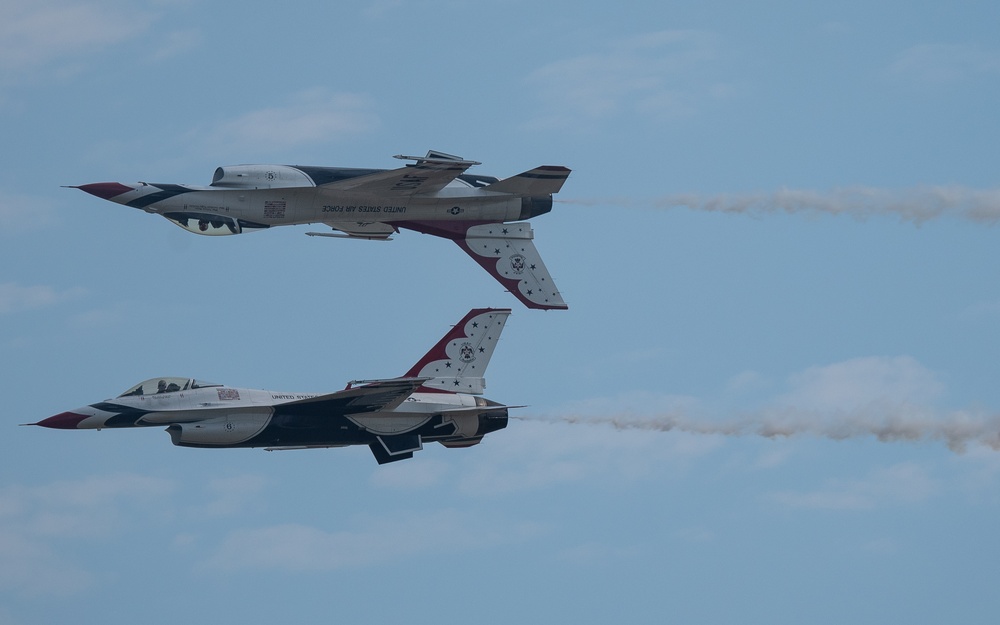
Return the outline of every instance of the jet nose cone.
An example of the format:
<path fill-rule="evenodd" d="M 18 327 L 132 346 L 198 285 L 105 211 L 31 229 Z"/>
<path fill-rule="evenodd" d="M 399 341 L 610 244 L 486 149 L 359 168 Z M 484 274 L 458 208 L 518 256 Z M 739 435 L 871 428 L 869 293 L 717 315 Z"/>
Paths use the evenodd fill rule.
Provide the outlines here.
<path fill-rule="evenodd" d="M 79 424 L 89 416 L 71 412 L 64 412 L 42 420 L 34 425 L 56 429 L 77 429 Z"/>
<path fill-rule="evenodd" d="M 107 200 L 111 200 L 115 197 L 134 190 L 134 188 L 117 182 L 104 182 L 102 183 L 95 183 L 87 184 L 75 187 L 97 197 Z"/>

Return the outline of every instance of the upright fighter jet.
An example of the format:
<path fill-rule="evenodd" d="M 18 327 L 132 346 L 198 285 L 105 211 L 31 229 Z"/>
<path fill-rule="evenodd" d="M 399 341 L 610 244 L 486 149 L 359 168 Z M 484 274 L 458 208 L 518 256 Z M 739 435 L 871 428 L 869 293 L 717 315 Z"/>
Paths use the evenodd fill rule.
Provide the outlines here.
<path fill-rule="evenodd" d="M 478 444 L 486 434 L 507 427 L 508 406 L 480 397 L 485 387 L 484 374 L 507 319 L 510 309 L 473 309 L 401 378 L 351 381 L 344 390 L 327 394 L 277 392 L 240 388 L 183 377 L 154 377 L 130 388 L 117 397 L 49 417 L 33 425 L 59 429 L 92 429 L 164 426 L 175 445 L 201 448 L 262 447 L 268 450 L 319 448 L 368 445 L 379 464 L 411 458 L 427 442 L 438 442 L 447 447 L 468 447 Z"/>
<path fill-rule="evenodd" d="M 525 220 L 551 211 L 554 194 L 560 190 L 571 171 L 563 166 L 541 166 L 506 179 L 466 174 L 468 168 L 481 163 L 430 150 L 426 156 L 395 156 L 415 163 L 391 170 L 279 165 L 240 165 L 217 168 L 210 186 L 149 183 L 124 184 L 116 182 L 93 183 L 74 187 L 98 197 L 160 215 L 191 232 L 206 235 L 230 235 L 282 225 L 324 223 L 336 232 L 306 232 L 310 235 L 387 241 L 400 227 L 453 240 L 530 309 L 567 309 L 533 243 L 533 230 Z"/>

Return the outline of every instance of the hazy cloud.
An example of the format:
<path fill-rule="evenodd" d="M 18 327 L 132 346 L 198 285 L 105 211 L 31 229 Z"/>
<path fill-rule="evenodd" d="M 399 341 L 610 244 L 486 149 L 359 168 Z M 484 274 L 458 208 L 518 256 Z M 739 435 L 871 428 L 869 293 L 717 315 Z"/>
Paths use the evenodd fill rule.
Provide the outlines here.
<path fill-rule="evenodd" d="M 1000 74 L 1000 51 L 971 44 L 921 44 L 909 48 L 900 53 L 890 66 L 890 71 L 896 75 L 920 83 L 938 85 L 976 79 Z"/>
<path fill-rule="evenodd" d="M 119 2 L 79 2 L 71 0 L 42 0 L 30 2 L 19 0 L 0 0 L 0 65 L 0 72 L 29 70 L 54 60 L 62 59 L 73 60 L 80 53 L 119 43 L 125 40 L 141 36 L 153 22 L 154 16 L 150 13 Z"/>
<path fill-rule="evenodd" d="M 283 149 L 310 143 L 330 142 L 347 136 L 365 133 L 378 126 L 379 122 L 372 103 L 366 96 L 350 93 L 332 93 L 324 89 L 314 89 L 299 93 L 283 104 L 248 112 L 210 129 L 200 129 L 191 133 L 192 138 L 215 150 L 222 149 L 234 152 L 245 152 L 266 146 L 270 150 Z"/>
<path fill-rule="evenodd" d="M 95 535 L 106 536 L 118 526 L 125 506 L 137 502 L 147 504 L 152 500 L 161 499 L 172 491 L 174 485 L 167 480 L 131 474 L 117 474 L 62 481 L 37 486 L 11 485 L 0 490 L 0 589 L 12 589 L 27 595 L 71 595 L 85 590 L 94 585 L 96 577 L 63 556 L 53 544 L 63 540 L 92 539 Z"/>
<path fill-rule="evenodd" d="M 195 507 L 192 511 L 193 515 L 199 518 L 206 517 L 218 517 L 235 515 L 260 505 L 262 492 L 272 482 L 267 478 L 255 475 L 243 475 L 221 478 L 214 478 L 205 483 L 205 488 L 211 499 L 207 504 Z"/>
<path fill-rule="evenodd" d="M 708 543 L 713 542 L 716 538 L 716 534 L 707 527 L 690 527 L 679 529 L 672 534 L 679 540 L 686 543 Z"/>
<path fill-rule="evenodd" d="M 767 386 L 769 382 L 766 377 L 756 371 L 746 370 L 730 378 L 726 384 L 726 390 L 730 392 L 740 393 L 759 389 Z"/>
<path fill-rule="evenodd" d="M 83 288 L 76 287 L 61 291 L 57 290 L 52 287 L 43 285 L 31 286 L 22 286 L 16 283 L 0 283 L 0 314 L 16 312 L 47 307 L 82 296 L 85 292 Z"/>
<path fill-rule="evenodd" d="M 601 543 L 589 542 L 562 550 L 557 554 L 558 558 L 574 565 L 589 566 L 606 566 L 609 561 L 634 559 L 642 554 L 642 549 L 638 547 L 617 547 Z"/>
<path fill-rule="evenodd" d="M 942 396 L 945 389 L 934 373 L 924 367 L 911 356 L 894 357 L 870 357 L 858 358 L 828 365 L 811 367 L 790 377 L 792 390 L 778 398 L 777 403 L 811 410 L 854 410 L 869 405 L 881 403 L 898 404 L 904 402 L 915 404 L 929 404 Z"/>
<path fill-rule="evenodd" d="M 440 483 L 443 478 L 448 474 L 449 464 L 440 460 L 424 458 L 421 463 L 394 463 L 383 466 L 380 470 L 372 474 L 371 481 L 373 485 L 381 487 L 406 490 L 429 488 Z"/>
<path fill-rule="evenodd" d="M 527 81 L 541 96 L 549 110 L 548 114 L 532 123 L 538 126 L 571 126 L 583 120 L 593 120 L 625 114 L 639 114 L 657 117 L 675 117 L 691 114 L 703 100 L 720 95 L 720 86 L 708 83 L 703 76 L 703 69 L 718 56 L 718 45 L 715 34 L 693 30 L 669 30 L 650 33 L 610 43 L 604 50 L 552 62 L 532 72 Z"/>
<path fill-rule="evenodd" d="M 863 479 L 851 480 L 832 480 L 822 489 L 804 492 L 786 491 L 773 493 L 769 498 L 788 507 L 827 510 L 851 510 L 870 509 L 882 505 L 892 505 L 902 503 L 916 503 L 926 500 L 940 490 L 940 482 L 927 474 L 925 470 L 915 464 L 900 464 L 884 469 L 880 469 Z"/>
<path fill-rule="evenodd" d="M 992 505 L 1000 501 L 1000 495 L 997 491 L 996 486 L 997 480 L 1000 475 L 1000 455 L 986 447 L 975 447 L 970 449 L 959 460 L 966 470 L 962 478 L 962 489 L 972 493 L 975 501 Z"/>
<path fill-rule="evenodd" d="M 976 303 L 969 306 L 962 310 L 961 314 L 965 318 L 977 319 L 995 317 L 1000 316 L 1000 300 L 988 300 Z"/>
<path fill-rule="evenodd" d="M 403 8 L 405 4 L 403 0 L 372 0 L 366 5 L 362 11 L 362 16 L 368 19 L 377 20 L 394 13 Z"/>
<path fill-rule="evenodd" d="M 12 236 L 23 232 L 48 226 L 55 221 L 53 216 L 52 203 L 47 200 L 26 195 L 6 194 L 0 193 L 0 235 Z"/>
<path fill-rule="evenodd" d="M 196 48 L 201 44 L 203 38 L 200 30 L 188 29 L 186 30 L 174 31 L 166 34 L 163 40 L 153 53 L 153 59 L 159 61 L 171 58 L 180 55 Z"/>
<path fill-rule="evenodd" d="M 374 565 L 422 553 L 488 548 L 501 544 L 520 542 L 538 533 L 541 528 L 529 523 L 506 523 L 501 520 L 473 518 L 471 514 L 450 510 L 440 512 L 399 514 L 390 519 L 367 519 L 355 530 L 327 530 L 295 523 L 291 523 L 252 529 L 240 529 L 229 534 L 216 552 L 204 564 L 206 568 L 233 571 L 249 569 L 276 569 L 290 572 L 309 571 L 324 571 Z"/>
<path fill-rule="evenodd" d="M 159 498 L 171 492 L 174 484 L 166 480 L 134 474 L 93 476 L 79 480 L 67 480 L 34 487 L 19 486 L 9 487 L 0 492 L 0 509 L 17 511 L 11 516 L 31 519 L 27 526 L 33 534 L 56 536 L 92 535 L 97 527 L 107 531 L 112 527 L 117 505 L 121 502 Z"/>
<path fill-rule="evenodd" d="M 782 447 L 783 448 L 773 448 L 762 450 L 753 462 L 751 466 L 758 469 L 771 469 L 785 465 L 791 455 L 790 449 Z"/>
<path fill-rule="evenodd" d="M 122 309 L 124 307 L 119 303 L 112 303 L 111 307 L 85 310 L 73 314 L 69 321 L 71 326 L 75 329 L 80 330 L 88 330 L 96 328 L 107 328 L 115 326 L 121 323 L 127 317 Z"/>
<path fill-rule="evenodd" d="M 14 590 L 26 596 L 66 596 L 78 593 L 92 587 L 95 583 L 95 576 L 60 556 L 57 550 L 31 537 L 0 524 L 0 590 Z"/>

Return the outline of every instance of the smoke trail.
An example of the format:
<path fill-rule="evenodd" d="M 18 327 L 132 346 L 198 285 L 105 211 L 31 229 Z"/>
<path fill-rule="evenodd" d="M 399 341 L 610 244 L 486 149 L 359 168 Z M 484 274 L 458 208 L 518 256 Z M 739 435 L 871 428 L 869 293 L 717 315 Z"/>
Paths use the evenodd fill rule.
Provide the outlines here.
<path fill-rule="evenodd" d="M 868 187 L 852 187 L 825 192 L 784 188 L 777 191 L 736 194 L 672 194 L 645 201 L 626 199 L 564 199 L 557 202 L 585 205 L 612 205 L 666 209 L 683 208 L 700 211 L 740 214 L 802 213 L 848 215 L 861 219 L 882 215 L 893 216 L 918 224 L 943 216 L 951 216 L 985 224 L 993 224 L 1000 221 L 1000 189 L 981 190 L 952 186 L 936 186 L 897 191 Z"/>
<path fill-rule="evenodd" d="M 766 411 L 725 421 L 692 418 L 679 413 L 671 413 L 648 417 L 640 417 L 629 414 L 599 417 L 578 415 L 544 416 L 511 416 L 519 420 L 580 425 L 605 425 L 620 430 L 634 429 L 664 432 L 677 431 L 695 434 L 733 436 L 758 436 L 772 439 L 808 435 L 835 440 L 842 440 L 872 436 L 882 442 L 909 442 L 942 441 L 954 452 L 963 453 L 969 443 L 980 443 L 1000 452 L 1000 414 L 983 414 L 958 411 L 941 416 L 929 413 L 925 410 L 904 407 L 895 410 L 871 411 L 852 411 L 832 417 L 823 414 L 787 409 Z"/>

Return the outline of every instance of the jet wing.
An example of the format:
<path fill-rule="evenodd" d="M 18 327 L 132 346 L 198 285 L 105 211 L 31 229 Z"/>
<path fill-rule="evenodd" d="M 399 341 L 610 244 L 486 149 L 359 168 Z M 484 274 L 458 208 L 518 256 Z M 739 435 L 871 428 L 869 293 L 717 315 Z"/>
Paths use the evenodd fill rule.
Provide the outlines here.
<path fill-rule="evenodd" d="M 441 190 L 470 167 L 479 163 L 432 151 L 426 157 L 415 157 L 397 156 L 397 158 L 418 161 L 414 164 L 392 170 L 384 171 L 329 183 L 318 187 L 321 193 L 325 190 L 377 195 L 391 197 L 404 197 L 417 194 L 422 195 L 431 195 Z"/>
<path fill-rule="evenodd" d="M 396 378 L 388 380 L 379 380 L 365 385 L 315 397 L 280 404 L 280 410 L 285 413 L 293 413 L 302 410 L 311 412 L 318 408 L 317 404 L 329 404 L 339 409 L 349 410 L 352 414 L 381 411 L 392 411 L 397 407 L 429 378 Z"/>

